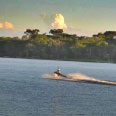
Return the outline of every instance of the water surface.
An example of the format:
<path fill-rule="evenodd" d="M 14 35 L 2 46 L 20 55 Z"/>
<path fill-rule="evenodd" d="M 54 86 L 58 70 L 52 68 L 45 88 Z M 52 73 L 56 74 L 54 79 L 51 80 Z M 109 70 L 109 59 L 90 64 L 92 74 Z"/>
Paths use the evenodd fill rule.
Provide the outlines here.
<path fill-rule="evenodd" d="M 53 80 L 45 79 L 42 78 L 42 75 L 54 72 L 57 68 L 58 66 L 62 69 L 64 74 L 73 73 L 79 73 L 92 77 L 99 79 L 105 80 L 116 81 L 116 64 L 104 63 L 96 63 L 65 61 L 60 61 L 40 60 L 24 59 L 4 58 L 0 58 L 0 115 L 3 116 L 116 116 L 116 102 L 115 104 L 116 98 L 116 86 L 105 85 L 95 84 L 84 83 L 74 82 L 69 82 Z"/>

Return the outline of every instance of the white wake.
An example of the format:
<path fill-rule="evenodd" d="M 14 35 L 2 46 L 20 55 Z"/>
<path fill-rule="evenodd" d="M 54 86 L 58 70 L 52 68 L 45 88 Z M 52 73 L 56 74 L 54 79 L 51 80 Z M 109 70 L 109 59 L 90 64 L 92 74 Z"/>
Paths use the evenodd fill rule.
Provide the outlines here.
<path fill-rule="evenodd" d="M 66 75 L 68 77 L 54 76 L 54 74 L 44 74 L 43 77 L 44 78 L 56 80 L 68 81 L 77 82 L 91 83 L 102 84 L 116 85 L 116 82 L 111 81 L 107 81 L 98 79 L 91 77 L 89 77 L 85 75 L 77 73 L 74 73 Z"/>

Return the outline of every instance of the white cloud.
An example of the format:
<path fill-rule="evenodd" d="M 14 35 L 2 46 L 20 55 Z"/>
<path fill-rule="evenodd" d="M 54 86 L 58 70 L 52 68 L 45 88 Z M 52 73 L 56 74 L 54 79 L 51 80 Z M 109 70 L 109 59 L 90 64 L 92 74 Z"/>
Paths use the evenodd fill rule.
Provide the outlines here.
<path fill-rule="evenodd" d="M 7 21 L 2 23 L 0 21 L 0 29 L 8 29 L 6 30 L 10 29 L 13 29 L 14 27 L 15 26 L 11 23 Z"/>
<path fill-rule="evenodd" d="M 14 28 L 13 24 L 7 21 L 6 21 L 4 25 L 5 25 L 5 29 L 13 29 Z"/>
<path fill-rule="evenodd" d="M 54 18 L 54 20 L 52 24 L 50 25 L 53 27 L 57 29 L 67 29 L 67 25 L 65 23 L 64 18 L 62 14 L 56 14 Z"/>
<path fill-rule="evenodd" d="M 0 28 L 3 28 L 3 23 L 0 22 Z"/>
<path fill-rule="evenodd" d="M 58 13 L 54 15 L 50 15 L 50 16 L 45 13 L 41 14 L 41 17 L 45 24 L 47 25 L 48 29 L 45 30 L 49 31 L 47 30 L 51 28 L 59 29 L 63 29 L 66 33 L 75 34 L 77 34 L 79 36 L 84 36 L 82 35 L 88 36 L 92 36 L 93 33 L 97 33 L 99 31 L 94 30 L 86 29 L 75 27 L 71 25 L 67 25 L 65 21 L 65 17 L 60 13 Z"/>

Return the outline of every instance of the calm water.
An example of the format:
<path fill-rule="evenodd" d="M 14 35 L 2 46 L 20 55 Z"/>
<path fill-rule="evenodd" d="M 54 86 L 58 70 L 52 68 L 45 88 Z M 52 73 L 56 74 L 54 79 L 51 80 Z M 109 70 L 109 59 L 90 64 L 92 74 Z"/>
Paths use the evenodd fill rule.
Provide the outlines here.
<path fill-rule="evenodd" d="M 57 68 L 58 66 L 63 70 L 64 74 L 71 73 L 79 73 L 92 77 L 96 77 L 94 78 L 105 80 L 116 81 L 116 64 L 100 63 L 89 63 L 79 62 L 57 61 L 41 60 L 21 59 L 0 58 L 0 116 L 116 116 L 116 86 L 105 85 L 93 84 L 74 82 L 68 82 L 45 79 L 41 78 L 43 74 L 50 73 L 54 72 Z"/>

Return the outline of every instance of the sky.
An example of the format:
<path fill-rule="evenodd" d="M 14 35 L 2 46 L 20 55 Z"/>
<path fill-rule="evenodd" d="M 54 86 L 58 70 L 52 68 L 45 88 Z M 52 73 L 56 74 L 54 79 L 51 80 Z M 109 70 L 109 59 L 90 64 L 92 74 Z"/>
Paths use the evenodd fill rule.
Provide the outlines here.
<path fill-rule="evenodd" d="M 20 36 L 24 35 L 24 31 L 27 29 L 36 29 L 36 28 L 40 30 L 40 33 L 48 33 L 50 29 L 56 29 L 60 28 L 64 30 L 64 32 L 80 35 L 90 36 L 94 34 L 96 34 L 100 32 L 111 31 L 115 31 L 116 29 L 116 0 L 0 0 L 0 36 Z"/>

